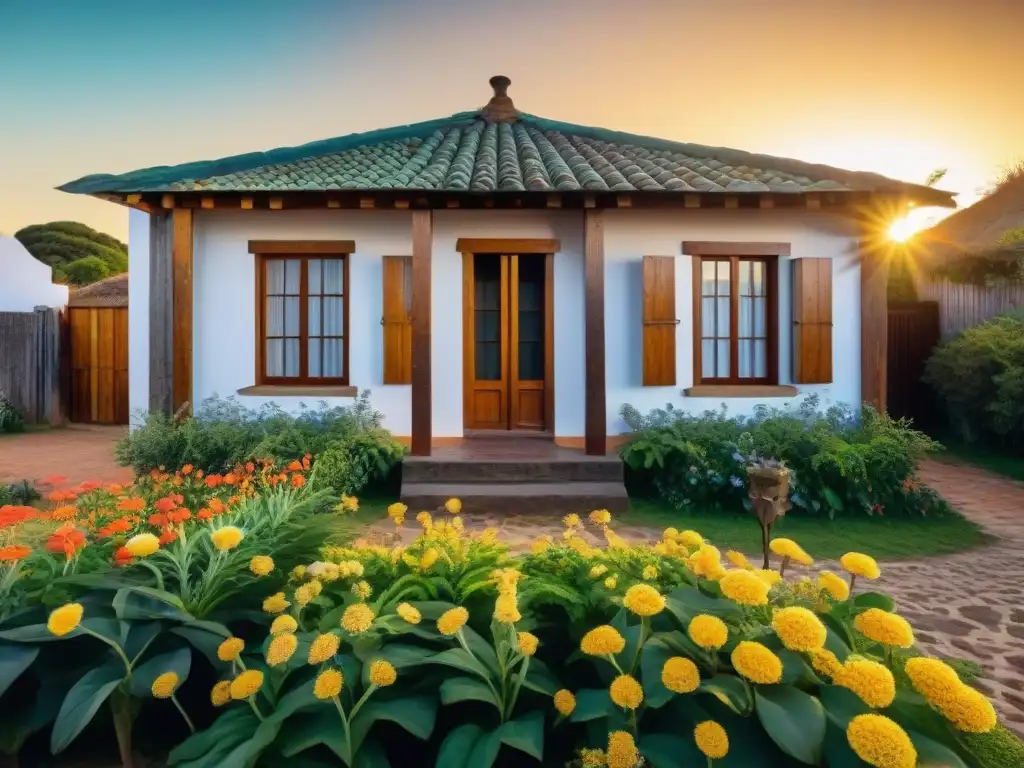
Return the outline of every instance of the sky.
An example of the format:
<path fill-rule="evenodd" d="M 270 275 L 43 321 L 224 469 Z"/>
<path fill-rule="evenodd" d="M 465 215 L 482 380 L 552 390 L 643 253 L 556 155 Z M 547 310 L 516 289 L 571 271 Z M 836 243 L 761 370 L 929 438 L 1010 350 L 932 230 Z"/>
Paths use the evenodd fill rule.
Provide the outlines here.
<path fill-rule="evenodd" d="M 0 234 L 52 220 L 77 220 L 124 239 L 127 234 L 127 208 L 53 189 L 89 173 L 119 173 L 145 167 L 217 158 L 430 119 L 480 107 L 492 95 L 487 80 L 497 73 L 511 77 L 510 95 L 521 110 L 553 119 L 672 139 L 791 157 L 921 182 L 936 168 L 949 168 L 939 187 L 959 193 L 959 205 L 971 204 L 1010 163 L 1024 159 L 1024 43 L 1024 0 L 290 0 L 177 0 L 165 3 L 112 0 L 0 0 Z"/>

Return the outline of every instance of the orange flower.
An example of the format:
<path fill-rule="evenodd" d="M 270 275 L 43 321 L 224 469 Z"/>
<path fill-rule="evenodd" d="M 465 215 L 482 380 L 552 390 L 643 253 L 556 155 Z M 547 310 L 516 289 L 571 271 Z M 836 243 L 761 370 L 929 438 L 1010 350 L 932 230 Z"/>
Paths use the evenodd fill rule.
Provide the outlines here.
<path fill-rule="evenodd" d="M 210 521 L 213 517 L 213 513 L 211 509 L 206 506 L 198 511 L 196 518 L 201 521 Z"/>
<path fill-rule="evenodd" d="M 174 494 L 172 494 L 159 499 L 152 505 L 160 512 L 167 513 L 176 508 L 177 504 Z"/>
<path fill-rule="evenodd" d="M 4 547 L 0 547 L 0 562 L 15 562 L 25 558 L 31 553 L 31 548 L 21 545 L 9 545 Z"/>
<path fill-rule="evenodd" d="M 194 467 L 190 464 L 185 464 L 181 469 L 181 474 L 186 476 L 192 474 Z"/>
<path fill-rule="evenodd" d="M 226 508 L 222 501 L 218 498 L 213 498 L 207 503 L 212 512 L 216 515 L 221 514 L 226 511 Z"/>
<path fill-rule="evenodd" d="M 149 525 L 156 527 L 163 527 L 169 524 L 168 516 L 164 514 L 156 513 L 149 516 L 148 521 Z"/>
<path fill-rule="evenodd" d="M 63 553 L 68 560 L 74 557 L 75 553 L 86 545 L 85 534 L 75 527 L 70 521 L 60 526 L 46 541 L 45 549 L 50 552 L 58 554 Z"/>
<path fill-rule="evenodd" d="M 124 492 L 124 488 L 121 484 L 115 483 L 110 483 L 105 486 L 105 490 L 109 493 L 115 495 L 119 495 Z"/>
<path fill-rule="evenodd" d="M 183 479 L 179 476 L 175 476 L 172 481 L 172 485 L 175 487 L 180 487 L 183 483 Z"/>
<path fill-rule="evenodd" d="M 250 473 L 250 474 L 254 472 L 255 470 L 255 464 L 251 461 L 246 463 L 245 468 L 246 472 Z"/>
<path fill-rule="evenodd" d="M 190 520 L 192 516 L 190 511 L 186 508 L 180 508 L 168 512 L 167 519 L 172 523 L 182 523 Z"/>
<path fill-rule="evenodd" d="M 300 488 L 304 486 L 306 482 L 306 480 L 304 476 L 300 474 L 293 474 L 291 478 L 291 484 L 293 488 Z"/>
<path fill-rule="evenodd" d="M 164 545 L 174 542 L 178 537 L 176 532 L 171 528 L 169 527 L 164 529 L 159 537 L 159 544 Z"/>
<path fill-rule="evenodd" d="M 108 538 L 121 533 L 126 533 L 132 530 L 132 524 L 128 518 L 122 517 L 111 522 L 99 529 L 98 534 L 100 538 Z"/>
<path fill-rule="evenodd" d="M 54 474 L 43 478 L 39 482 L 40 485 L 59 485 L 67 481 L 67 478 L 63 476 Z"/>
<path fill-rule="evenodd" d="M 311 459 L 311 454 L 307 452 L 303 457 L 302 462 L 303 469 L 308 471 L 310 467 Z"/>
<path fill-rule="evenodd" d="M 287 466 L 287 470 L 293 472 L 298 472 L 302 470 L 302 465 L 298 460 L 294 460 Z"/>
<path fill-rule="evenodd" d="M 75 506 L 69 505 L 62 505 L 55 508 L 51 514 L 52 519 L 60 521 L 75 520 L 78 514 L 78 510 Z"/>
<path fill-rule="evenodd" d="M 227 501 L 228 506 L 233 506 L 238 504 L 242 501 L 243 497 L 240 495 L 232 495 Z"/>
<path fill-rule="evenodd" d="M 123 567 L 129 564 L 134 559 L 132 554 L 126 547 L 122 546 L 115 551 L 113 558 L 114 564 L 117 567 Z"/>
<path fill-rule="evenodd" d="M 52 491 L 46 498 L 50 501 L 55 502 L 72 501 L 77 499 L 77 494 L 69 490 L 67 491 Z"/>
<path fill-rule="evenodd" d="M 34 508 L 27 506 L 4 505 L 0 507 L 0 528 L 12 527 L 31 519 L 37 517 L 37 512 Z"/>
<path fill-rule="evenodd" d="M 140 511 L 144 509 L 146 505 L 146 503 L 144 499 L 136 497 L 131 497 L 129 498 L 121 499 L 117 505 L 117 509 L 125 512 Z"/>
<path fill-rule="evenodd" d="M 204 473 L 202 469 L 200 469 L 195 471 L 194 476 L 197 480 L 202 479 L 204 475 Z"/>
<path fill-rule="evenodd" d="M 280 477 L 277 475 L 271 475 L 267 477 L 267 481 L 272 487 L 276 487 L 280 481 Z"/>
<path fill-rule="evenodd" d="M 218 487 L 223 481 L 222 475 L 217 474 L 213 474 L 206 476 L 205 481 L 207 487 L 212 489 Z"/>
<path fill-rule="evenodd" d="M 98 482 L 99 481 L 90 480 L 81 483 L 78 487 L 81 493 L 83 493 L 98 489 L 98 488 L 102 487 L 102 483 Z"/>
<path fill-rule="evenodd" d="M 235 484 L 236 480 L 236 475 L 230 472 L 223 476 L 222 480 L 223 484 L 231 485 Z"/>

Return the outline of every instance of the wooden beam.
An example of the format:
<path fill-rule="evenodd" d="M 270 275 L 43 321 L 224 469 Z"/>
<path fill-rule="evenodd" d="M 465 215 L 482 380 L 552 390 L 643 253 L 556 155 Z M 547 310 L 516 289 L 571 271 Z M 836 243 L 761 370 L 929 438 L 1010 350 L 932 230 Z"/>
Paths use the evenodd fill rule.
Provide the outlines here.
<path fill-rule="evenodd" d="M 191 410 L 192 396 L 193 311 L 193 210 L 180 208 L 172 211 L 173 297 L 173 408 L 175 412 L 187 404 Z"/>
<path fill-rule="evenodd" d="M 341 201 L 336 198 L 327 198 L 327 208 L 332 209 L 337 209 L 341 207 Z"/>
<path fill-rule="evenodd" d="M 760 242 L 746 241 L 742 242 L 728 241 L 682 241 L 682 254 L 693 256 L 791 256 L 791 244 L 786 242 Z"/>
<path fill-rule="evenodd" d="M 274 196 L 269 198 L 269 208 L 272 210 L 281 210 L 283 207 L 283 198 L 279 196 Z"/>
<path fill-rule="evenodd" d="M 173 411 L 173 354 L 172 341 L 173 323 L 172 216 L 169 212 L 152 215 L 150 222 L 149 282 L 149 411 L 170 415 Z"/>
<path fill-rule="evenodd" d="M 887 291 L 889 265 L 888 256 L 888 246 L 879 239 L 865 236 L 861 239 L 860 256 L 861 401 L 883 412 L 887 404 L 887 332 L 888 322 Z"/>
<path fill-rule="evenodd" d="M 410 201 L 407 199 L 396 199 L 394 202 L 394 207 L 397 209 L 408 209 L 410 205 Z"/>
<path fill-rule="evenodd" d="M 167 209 L 173 209 L 175 206 L 175 199 L 173 194 L 163 194 L 161 200 L 161 204 L 162 208 Z"/>
<path fill-rule="evenodd" d="M 775 206 L 775 201 L 773 196 L 769 194 L 759 196 L 759 207 L 762 209 L 773 209 Z"/>
<path fill-rule="evenodd" d="M 809 210 L 821 210 L 821 199 L 818 193 L 807 193 L 805 200 L 806 200 L 806 208 Z"/>
<path fill-rule="evenodd" d="M 459 200 L 455 198 L 450 198 L 446 200 L 446 208 L 451 209 L 459 208 L 460 204 Z"/>
<path fill-rule="evenodd" d="M 249 254 L 350 254 L 355 252 L 355 242 L 351 240 L 329 240 L 307 241 L 273 240 L 249 240 L 248 245 Z"/>
<path fill-rule="evenodd" d="M 605 312 L 604 215 L 603 210 L 584 210 L 585 299 L 585 450 L 588 455 L 605 455 L 607 448 L 606 442 L 607 424 L 605 351 Z"/>
<path fill-rule="evenodd" d="M 458 238 L 456 244 L 455 251 L 461 253 L 533 254 L 557 253 L 561 251 L 560 239 L 502 238 Z"/>
<path fill-rule="evenodd" d="M 136 205 L 141 202 L 142 198 L 141 194 L 128 194 L 125 198 L 126 203 L 130 205 Z"/>
<path fill-rule="evenodd" d="M 242 197 L 240 203 L 240 208 L 242 209 L 249 210 L 253 209 L 253 202 L 254 202 L 252 197 Z"/>
<path fill-rule="evenodd" d="M 562 208 L 562 200 L 560 195 L 554 194 L 549 194 L 546 199 L 546 208 Z"/>
<path fill-rule="evenodd" d="M 701 208 L 701 199 L 699 195 L 695 194 L 686 194 L 684 197 L 684 208 Z"/>
<path fill-rule="evenodd" d="M 431 314 L 431 284 L 432 210 L 413 210 L 412 217 L 411 317 L 412 321 L 411 340 L 412 373 L 411 394 L 411 454 L 417 456 L 427 456 L 431 455 L 432 429 Z"/>
<path fill-rule="evenodd" d="M 616 204 L 618 208 L 628 208 L 632 207 L 632 199 L 629 195 L 621 194 L 616 196 Z"/>
<path fill-rule="evenodd" d="M 589 194 L 584 195 L 583 204 L 585 208 L 591 209 L 596 207 L 596 200 L 594 194 Z"/>
<path fill-rule="evenodd" d="M 360 209 L 373 209 L 375 206 L 375 202 L 374 198 L 370 197 L 361 197 L 359 203 L 360 201 Z"/>
<path fill-rule="evenodd" d="M 201 200 L 201 209 L 212 209 L 215 207 L 215 203 L 214 198 L 210 197 L 202 197 Z"/>
<path fill-rule="evenodd" d="M 724 207 L 727 209 L 737 209 L 739 206 L 739 202 L 737 197 L 733 195 L 727 195 L 724 199 Z"/>

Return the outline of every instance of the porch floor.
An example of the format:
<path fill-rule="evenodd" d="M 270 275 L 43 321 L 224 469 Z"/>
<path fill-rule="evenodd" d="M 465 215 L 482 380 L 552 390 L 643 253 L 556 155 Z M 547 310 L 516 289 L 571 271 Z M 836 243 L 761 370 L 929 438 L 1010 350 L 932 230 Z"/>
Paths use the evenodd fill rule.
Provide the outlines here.
<path fill-rule="evenodd" d="M 583 448 L 570 448 L 558 445 L 552 440 L 539 437 L 511 437 L 469 437 L 456 444 L 433 446 L 429 457 L 407 457 L 405 462 L 432 461 L 462 462 L 467 461 L 536 461 L 559 462 L 571 461 L 604 462 L 609 460 L 620 461 L 618 454 L 613 451 L 603 456 L 593 456 L 586 454 Z"/>

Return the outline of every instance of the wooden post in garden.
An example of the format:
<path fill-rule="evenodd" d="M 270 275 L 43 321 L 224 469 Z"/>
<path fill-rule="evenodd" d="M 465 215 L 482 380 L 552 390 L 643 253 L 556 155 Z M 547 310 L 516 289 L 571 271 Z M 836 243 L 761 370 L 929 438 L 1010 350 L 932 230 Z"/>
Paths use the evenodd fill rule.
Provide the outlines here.
<path fill-rule="evenodd" d="M 769 556 L 772 524 L 790 509 L 789 493 L 790 487 L 788 469 L 778 462 L 759 461 L 747 467 L 749 482 L 749 497 L 762 530 L 763 568 L 768 569 L 770 565 Z"/>

